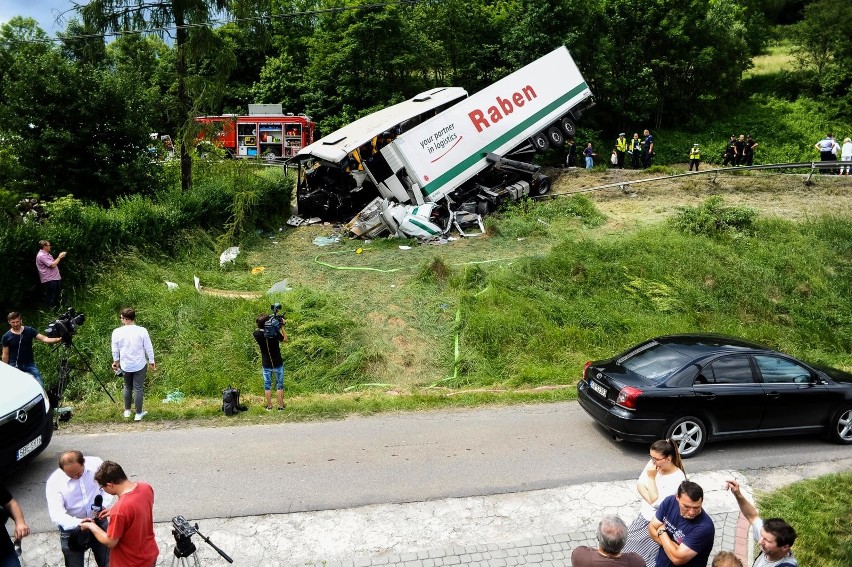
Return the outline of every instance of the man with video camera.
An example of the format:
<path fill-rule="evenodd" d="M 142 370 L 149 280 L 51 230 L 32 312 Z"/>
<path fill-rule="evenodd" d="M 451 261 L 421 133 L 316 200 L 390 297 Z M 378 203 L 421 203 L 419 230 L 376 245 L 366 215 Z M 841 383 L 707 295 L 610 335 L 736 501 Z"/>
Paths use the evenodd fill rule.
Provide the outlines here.
<path fill-rule="evenodd" d="M 84 520 L 80 525 L 82 530 L 91 532 L 94 537 L 111 550 L 110 561 L 112 567 L 126 567 L 139 566 L 154 567 L 159 554 L 153 528 L 153 514 L 154 492 L 150 485 L 142 481 L 134 482 L 130 481 L 120 465 L 111 461 L 104 461 L 97 470 L 94 477 L 100 487 L 107 493 L 118 498 L 112 507 L 109 516 L 109 525 L 106 531 L 91 519 Z"/>
<path fill-rule="evenodd" d="M 102 529 L 107 526 L 109 512 L 106 508 L 113 498 L 107 494 L 107 502 L 104 501 L 104 492 L 95 480 L 95 472 L 103 462 L 99 457 L 85 456 L 79 450 L 70 450 L 62 453 L 58 461 L 58 469 L 53 472 L 47 481 L 45 490 L 50 518 L 59 527 L 61 548 L 64 558 L 66 567 L 84 567 L 85 550 L 91 548 L 98 567 L 108 567 L 110 549 L 79 527 L 82 521 L 88 518 L 95 520 Z"/>
<path fill-rule="evenodd" d="M 32 327 L 23 325 L 22 315 L 18 312 L 13 311 L 8 314 L 7 319 L 11 329 L 2 336 L 2 361 L 12 366 L 30 374 L 44 387 L 43 380 L 34 361 L 33 340 L 36 339 L 47 344 L 54 344 L 61 341 L 61 337 L 50 338 L 40 333 Z"/>
<path fill-rule="evenodd" d="M 269 315 L 262 315 L 256 318 L 257 329 L 253 330 L 253 336 L 260 348 L 262 363 L 262 370 L 266 402 L 266 411 L 272 411 L 272 405 L 271 390 L 273 373 L 276 378 L 278 410 L 283 410 L 285 406 L 283 399 L 284 387 L 284 365 L 280 350 L 280 343 L 289 340 L 285 330 L 285 321 L 283 315 L 278 315 L 281 305 L 275 304 L 271 306 L 273 313 Z"/>

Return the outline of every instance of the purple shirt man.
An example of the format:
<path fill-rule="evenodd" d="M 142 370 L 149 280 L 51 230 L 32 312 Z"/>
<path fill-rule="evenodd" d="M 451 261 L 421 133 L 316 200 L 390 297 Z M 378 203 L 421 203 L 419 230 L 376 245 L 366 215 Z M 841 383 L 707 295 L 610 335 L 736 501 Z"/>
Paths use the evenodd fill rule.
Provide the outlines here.
<path fill-rule="evenodd" d="M 36 266 L 38 271 L 42 289 L 42 298 L 45 305 L 49 307 L 57 307 L 59 304 L 59 300 L 61 292 L 61 276 L 58 267 L 59 262 L 68 254 L 64 250 L 55 259 L 51 254 L 51 243 L 45 239 L 39 242 L 40 249 L 36 257 Z"/>

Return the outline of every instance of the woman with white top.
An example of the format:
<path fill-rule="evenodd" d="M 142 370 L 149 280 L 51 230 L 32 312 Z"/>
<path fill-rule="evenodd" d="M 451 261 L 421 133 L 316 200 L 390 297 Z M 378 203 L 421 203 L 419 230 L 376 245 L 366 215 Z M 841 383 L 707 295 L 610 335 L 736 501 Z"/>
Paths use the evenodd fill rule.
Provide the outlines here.
<path fill-rule="evenodd" d="M 841 161 L 845 162 L 840 171 L 840 175 L 848 175 L 852 174 L 852 151 L 852 139 L 845 137 L 841 150 Z"/>
<path fill-rule="evenodd" d="M 656 509 L 666 497 L 676 494 L 678 486 L 687 478 L 676 443 L 668 439 L 655 441 L 650 448 L 650 459 L 638 478 L 637 489 L 642 499 L 639 515 L 629 527 L 626 543 L 621 553 L 635 552 L 642 556 L 647 567 L 654 567 L 659 546 L 649 535 L 648 526 L 655 515 Z"/>

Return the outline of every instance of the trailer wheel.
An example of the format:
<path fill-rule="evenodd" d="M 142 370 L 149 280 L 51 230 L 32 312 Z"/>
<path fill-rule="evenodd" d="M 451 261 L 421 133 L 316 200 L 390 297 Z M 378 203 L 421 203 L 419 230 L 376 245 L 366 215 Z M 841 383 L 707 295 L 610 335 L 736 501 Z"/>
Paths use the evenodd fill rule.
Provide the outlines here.
<path fill-rule="evenodd" d="M 570 117 L 566 116 L 560 120 L 560 126 L 562 131 L 568 139 L 572 139 L 576 136 L 576 127 L 574 121 Z"/>
<path fill-rule="evenodd" d="M 539 196 L 547 194 L 551 188 L 551 181 L 549 177 L 543 176 L 538 179 L 533 192 L 535 196 Z"/>
<path fill-rule="evenodd" d="M 548 135 L 544 132 L 539 132 L 531 137 L 530 141 L 537 152 L 542 153 L 546 152 L 550 147 Z"/>
<path fill-rule="evenodd" d="M 562 132 L 559 128 L 555 127 L 551 127 L 547 130 L 547 134 L 550 145 L 553 148 L 559 148 L 563 147 L 565 140 Z"/>

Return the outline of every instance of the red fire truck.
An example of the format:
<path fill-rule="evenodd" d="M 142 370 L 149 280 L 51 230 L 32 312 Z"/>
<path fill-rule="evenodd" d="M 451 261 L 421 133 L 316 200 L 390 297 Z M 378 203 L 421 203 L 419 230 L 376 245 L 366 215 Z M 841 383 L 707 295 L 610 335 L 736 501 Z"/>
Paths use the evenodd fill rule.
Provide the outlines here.
<path fill-rule="evenodd" d="M 303 114 L 282 113 L 281 105 L 259 104 L 249 106 L 249 115 L 200 116 L 195 120 L 203 126 L 197 139 L 210 141 L 217 146 L 223 148 L 233 157 L 275 159 L 292 157 L 303 147 L 313 143 L 315 124 L 310 117 Z"/>

